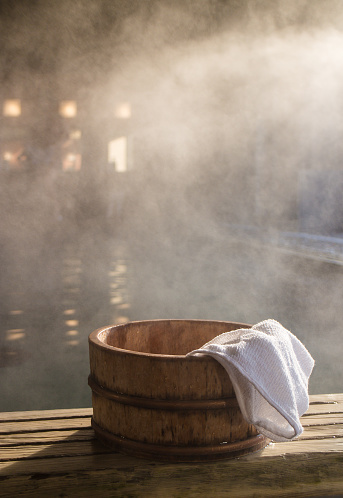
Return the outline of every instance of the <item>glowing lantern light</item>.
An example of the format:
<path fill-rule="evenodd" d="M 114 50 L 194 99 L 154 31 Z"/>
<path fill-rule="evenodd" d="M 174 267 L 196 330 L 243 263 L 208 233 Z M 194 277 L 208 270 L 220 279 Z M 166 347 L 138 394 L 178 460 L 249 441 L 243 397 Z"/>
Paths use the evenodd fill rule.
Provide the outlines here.
<path fill-rule="evenodd" d="M 18 99 L 8 99 L 10 100 L 5 100 L 3 106 L 3 115 L 7 117 L 17 117 L 21 115 L 21 101 Z"/>
<path fill-rule="evenodd" d="M 13 153 L 9 151 L 5 151 L 3 155 L 3 159 L 8 162 L 12 161 L 13 157 Z"/>
<path fill-rule="evenodd" d="M 81 154 L 75 153 L 69 152 L 71 153 L 68 153 L 64 156 L 62 165 L 63 171 L 79 171 L 81 168 L 81 163 L 82 161 Z"/>
<path fill-rule="evenodd" d="M 75 101 L 63 101 L 60 103 L 59 110 L 59 114 L 63 117 L 68 118 L 72 118 L 76 116 L 77 114 L 77 105 Z"/>
<path fill-rule="evenodd" d="M 115 117 L 122 119 L 127 119 L 131 117 L 131 107 L 130 103 L 126 102 L 121 102 L 123 103 L 118 104 L 115 109 Z"/>

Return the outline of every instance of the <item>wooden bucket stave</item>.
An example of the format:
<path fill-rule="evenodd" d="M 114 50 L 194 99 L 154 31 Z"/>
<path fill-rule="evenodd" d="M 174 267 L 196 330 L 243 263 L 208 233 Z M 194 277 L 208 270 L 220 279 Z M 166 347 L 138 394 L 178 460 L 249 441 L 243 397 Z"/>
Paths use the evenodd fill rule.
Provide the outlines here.
<path fill-rule="evenodd" d="M 182 461 L 227 458 L 259 449 L 267 444 L 267 439 L 258 434 L 255 428 L 243 419 L 229 378 L 223 367 L 211 357 L 185 357 L 186 353 L 199 347 L 217 335 L 226 331 L 249 326 L 244 324 L 227 322 L 192 320 L 153 320 L 108 327 L 96 330 L 89 336 L 90 370 L 89 384 L 92 390 L 93 408 L 92 424 L 99 439 L 117 450 L 143 457 Z"/>

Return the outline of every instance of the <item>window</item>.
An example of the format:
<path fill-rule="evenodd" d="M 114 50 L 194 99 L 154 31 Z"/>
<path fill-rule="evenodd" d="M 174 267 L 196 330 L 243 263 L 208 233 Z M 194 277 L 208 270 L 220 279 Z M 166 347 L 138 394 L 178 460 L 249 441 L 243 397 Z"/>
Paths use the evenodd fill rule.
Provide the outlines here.
<path fill-rule="evenodd" d="M 108 144 L 108 163 L 113 163 L 115 168 L 115 172 L 123 172 L 127 171 L 127 137 L 122 137 L 112 140 Z"/>

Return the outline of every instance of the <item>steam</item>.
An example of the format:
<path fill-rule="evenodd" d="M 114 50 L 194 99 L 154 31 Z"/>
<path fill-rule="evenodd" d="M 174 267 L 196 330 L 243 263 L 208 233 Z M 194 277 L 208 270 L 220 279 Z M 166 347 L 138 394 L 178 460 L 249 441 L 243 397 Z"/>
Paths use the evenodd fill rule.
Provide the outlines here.
<path fill-rule="evenodd" d="M 176 185 L 181 203 L 180 211 L 185 212 L 184 202 L 190 189 L 197 200 L 193 214 L 199 213 L 199 218 L 213 211 L 213 200 L 222 207 L 222 219 L 232 223 L 260 224 L 264 226 L 295 223 L 299 215 L 301 179 L 306 177 L 306 170 L 338 170 L 340 162 L 342 122 L 340 104 L 342 72 L 340 53 L 343 40 L 342 33 L 332 26 L 304 28 L 289 26 L 280 31 L 271 28 L 271 19 L 266 34 L 258 30 L 250 7 L 251 23 L 242 31 L 234 26 L 214 34 L 207 25 L 208 35 L 195 40 L 177 40 L 173 43 L 165 44 L 167 23 L 157 23 L 146 30 L 146 40 L 133 40 L 133 46 L 143 45 L 128 60 L 124 59 L 119 68 L 100 90 L 103 95 L 125 94 L 133 104 L 133 111 L 138 123 L 137 134 L 133 136 L 133 147 L 137 146 L 139 161 L 138 169 L 144 172 L 144 164 L 149 163 L 157 178 Z M 183 11 L 173 10 L 174 16 L 161 15 L 162 20 L 168 18 L 172 26 L 174 20 L 182 18 L 184 23 L 191 22 Z M 122 32 L 138 32 L 130 20 Z M 215 219 L 205 216 L 205 225 Z"/>
<path fill-rule="evenodd" d="M 6 50 L 0 58 L 3 97 L 32 101 L 26 111 L 31 120 L 29 140 L 40 175 L 13 176 L 1 185 L 2 258 L 6 283 L 1 290 L 1 302 L 7 317 L 2 326 L 0 347 L 6 352 L 10 341 L 24 341 L 16 353 L 16 373 L 9 367 L 5 375 L 9 382 L 3 382 L 5 410 L 89 405 L 87 337 L 91 330 L 109 323 L 156 318 L 198 318 L 256 323 L 268 317 L 277 319 L 304 341 L 317 361 L 313 391 L 337 391 L 340 374 L 338 341 L 341 319 L 340 267 L 291 256 L 241 236 L 247 233 L 267 234 L 271 241 L 280 232 L 304 231 L 332 235 L 343 232 L 342 175 L 343 16 L 340 1 L 272 1 L 86 1 L 37 1 L 34 6 L 22 1 L 3 3 L 0 19 L 0 35 Z M 60 175 L 60 150 L 71 134 L 82 131 L 82 167 L 79 175 Z M 113 164 L 108 165 L 107 146 L 111 140 L 127 137 L 128 169 L 113 181 Z M 76 100 L 78 116 L 74 127 L 68 119 L 52 125 L 61 101 Z M 19 388 L 24 378 L 26 391 L 14 404 L 11 390 Z M 51 398 L 52 378 L 59 379 L 61 393 Z M 131 111 L 119 119 L 114 111 L 125 102 Z M 32 385 L 45 394 L 45 401 L 35 394 Z M 318 206 L 317 199 L 321 188 L 325 193 Z M 72 376 L 72 389 L 63 393 Z M 41 365 L 33 374 L 32 364 Z M 64 332 L 66 318 L 71 327 Z M 50 365 L 51 350 L 56 352 Z M 325 371 L 331 372 L 324 383 Z"/>

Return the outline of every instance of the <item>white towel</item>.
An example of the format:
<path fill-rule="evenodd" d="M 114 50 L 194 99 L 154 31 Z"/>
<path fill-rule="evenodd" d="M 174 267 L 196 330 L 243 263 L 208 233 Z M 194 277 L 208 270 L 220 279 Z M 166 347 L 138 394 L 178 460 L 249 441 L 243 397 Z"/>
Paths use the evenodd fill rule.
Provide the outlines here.
<path fill-rule="evenodd" d="M 190 352 L 187 356 L 209 355 L 215 358 L 225 368 L 232 382 L 241 411 L 247 422 L 253 424 L 260 433 L 275 441 L 288 441 L 300 435 L 303 430 L 299 417 L 307 410 L 309 405 L 308 388 L 308 381 L 314 365 L 313 359 L 303 344 L 289 331 L 276 321 L 270 319 L 259 323 L 248 329 L 240 329 L 219 335 L 199 349 Z"/>

